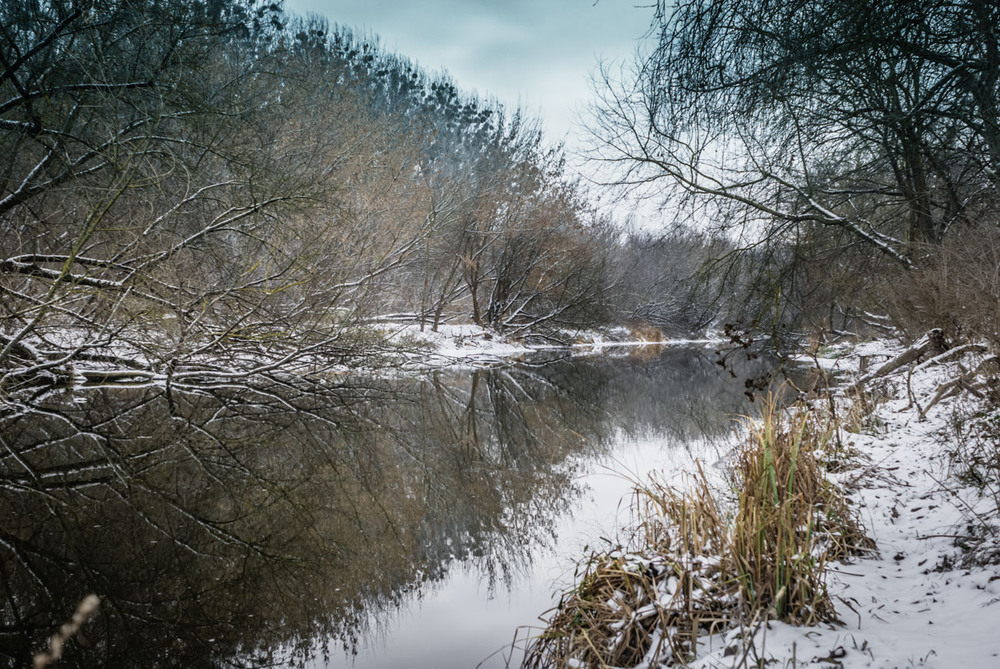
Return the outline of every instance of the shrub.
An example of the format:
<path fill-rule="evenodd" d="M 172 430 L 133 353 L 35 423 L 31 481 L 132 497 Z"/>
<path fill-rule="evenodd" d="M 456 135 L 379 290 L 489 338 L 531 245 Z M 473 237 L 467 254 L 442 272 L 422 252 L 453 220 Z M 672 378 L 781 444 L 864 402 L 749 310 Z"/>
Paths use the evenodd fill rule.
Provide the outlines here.
<path fill-rule="evenodd" d="M 1000 563 L 1000 485 L 1000 408 L 989 401 L 961 405 L 951 416 L 951 433 L 945 444 L 953 474 L 963 482 L 976 488 L 982 496 L 988 500 L 987 508 L 980 507 L 978 514 L 971 507 L 966 530 L 955 543 L 965 551 L 960 562 L 964 565 L 989 564 Z"/>
<path fill-rule="evenodd" d="M 889 301 L 893 321 L 906 333 L 914 338 L 931 328 L 942 328 L 946 339 L 955 341 L 982 340 L 994 351 L 1000 351 L 1000 230 L 993 226 L 983 225 L 951 233 L 942 245 L 922 247 L 917 269 L 904 274 L 892 284 Z"/>

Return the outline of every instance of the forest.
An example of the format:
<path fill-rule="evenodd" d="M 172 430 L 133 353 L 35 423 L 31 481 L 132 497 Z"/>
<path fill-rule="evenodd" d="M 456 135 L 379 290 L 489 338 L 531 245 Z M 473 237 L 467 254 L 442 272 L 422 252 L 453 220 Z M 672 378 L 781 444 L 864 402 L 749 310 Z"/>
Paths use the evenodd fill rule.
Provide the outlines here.
<path fill-rule="evenodd" d="M 314 372 L 370 359 L 381 344 L 371 322 L 377 319 L 414 319 L 433 329 L 444 319 L 462 319 L 501 333 L 545 336 L 609 321 L 617 270 L 611 258 L 616 233 L 591 210 L 581 187 L 566 175 L 561 150 L 547 146 L 534 120 L 462 92 L 444 75 L 432 77 L 403 57 L 383 52 L 376 41 L 314 19 L 287 17 L 277 3 L 243 2 L 4 2 L 0 120 L 2 150 L 0 259 L 0 388 L 65 385 L 74 375 L 88 381 L 167 379 L 182 384 L 224 374 L 233 377 Z"/>
<path fill-rule="evenodd" d="M 564 149 L 547 142 L 532 117 L 463 91 L 446 74 L 430 75 L 403 56 L 385 52 L 374 37 L 285 13 L 280 4 L 254 0 L 3 3 L 0 199 L 0 388 L 65 385 L 70 379 L 197 382 L 214 375 L 269 375 L 361 363 L 382 348 L 377 321 L 409 320 L 431 330 L 448 321 L 474 323 L 506 337 L 566 342 L 575 331 L 617 323 L 649 323 L 672 335 L 724 330 L 758 331 L 791 346 L 809 334 L 945 327 L 950 336 L 996 336 L 998 235 L 995 212 L 1000 152 L 1000 55 L 994 6 L 976 2 L 688 2 L 659 5 L 646 52 L 618 70 L 602 68 L 595 84 L 601 99 L 591 115 L 592 157 L 605 182 L 587 185 L 567 170 Z M 660 224 L 624 229 L 590 203 L 594 187 L 660 202 Z"/>
<path fill-rule="evenodd" d="M 900 332 L 914 338 L 930 327 L 944 328 L 948 337 L 987 338 L 996 346 L 998 302 L 997 168 L 1000 157 L 1000 46 L 996 30 L 999 9 L 994 3 L 923 0 L 905 3 L 762 0 L 659 2 L 648 54 L 618 72 L 604 67 L 599 78 L 602 100 L 594 120 L 595 158 L 619 167 L 612 181 L 620 187 L 658 196 L 670 205 L 674 221 L 726 241 L 709 253 L 703 273 L 730 287 L 728 293 L 748 291 L 756 307 L 743 314 L 777 333 Z"/>

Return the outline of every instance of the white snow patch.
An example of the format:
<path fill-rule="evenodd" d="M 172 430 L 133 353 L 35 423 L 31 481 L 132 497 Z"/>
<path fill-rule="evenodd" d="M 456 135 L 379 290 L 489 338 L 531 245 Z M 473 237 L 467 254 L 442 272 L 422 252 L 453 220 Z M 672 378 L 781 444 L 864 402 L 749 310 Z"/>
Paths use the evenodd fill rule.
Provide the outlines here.
<path fill-rule="evenodd" d="M 393 327 L 389 332 L 390 338 L 394 343 L 418 345 L 428 349 L 418 356 L 422 364 L 434 366 L 440 365 L 487 363 L 528 353 L 533 349 L 521 343 L 505 340 L 500 336 L 474 324 L 441 324 L 436 332 L 427 327 L 422 330 L 416 323 Z"/>
<path fill-rule="evenodd" d="M 856 357 L 869 356 L 894 356 L 901 352 L 903 347 L 897 342 L 893 340 L 879 339 L 861 343 L 855 346 L 852 351 L 852 355 Z"/>
<path fill-rule="evenodd" d="M 533 343 L 529 344 L 517 339 L 509 339 L 500 334 L 470 323 L 462 324 L 441 324 L 435 332 L 428 325 L 422 329 L 417 322 L 403 325 L 393 324 L 385 327 L 385 332 L 393 343 L 415 345 L 425 349 L 413 356 L 412 362 L 419 366 L 486 365 L 540 351 L 562 350 L 576 354 L 602 353 L 609 349 L 678 345 L 716 344 L 723 340 L 717 338 L 649 341 L 631 339 L 631 332 L 625 328 L 612 328 L 605 331 L 562 332 L 560 338 L 570 343 L 566 345 Z"/>
<path fill-rule="evenodd" d="M 958 570 L 951 565 L 961 552 L 954 542 L 985 514 L 993 501 L 950 475 L 946 451 L 949 420 L 960 398 L 939 403 L 922 422 L 910 397 L 925 407 L 940 383 L 958 374 L 954 363 L 915 369 L 907 388 L 907 369 L 884 381 L 892 398 L 876 410 L 882 425 L 879 434 L 845 435 L 870 463 L 867 467 L 840 474 L 841 482 L 857 486 L 853 496 L 870 536 L 876 540 L 880 556 L 845 564 L 832 564 L 828 586 L 844 625 L 801 628 L 773 622 L 756 632 L 750 657 L 760 657 L 767 666 L 794 667 L 894 668 L 911 667 L 951 668 L 1000 667 L 1000 565 Z M 702 656 L 690 667 L 707 668 L 742 666 L 743 652 L 727 656 L 722 638 L 704 638 Z M 902 349 L 886 341 L 858 345 L 840 364 L 846 369 L 856 369 L 859 355 L 894 355 Z"/>

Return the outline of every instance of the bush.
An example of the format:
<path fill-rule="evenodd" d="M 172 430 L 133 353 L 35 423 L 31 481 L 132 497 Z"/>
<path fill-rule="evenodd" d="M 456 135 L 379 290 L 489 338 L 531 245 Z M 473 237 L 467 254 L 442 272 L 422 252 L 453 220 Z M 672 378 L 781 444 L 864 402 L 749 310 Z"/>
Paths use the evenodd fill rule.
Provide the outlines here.
<path fill-rule="evenodd" d="M 959 406 L 952 415 L 951 430 L 946 446 L 952 473 L 963 482 L 976 488 L 983 497 L 989 500 L 989 508 L 970 513 L 966 530 L 955 543 L 964 550 L 960 563 L 964 566 L 1000 563 L 1000 481 L 1000 409 L 991 400 Z"/>
<path fill-rule="evenodd" d="M 917 262 L 918 268 L 899 277 L 890 288 L 890 313 L 896 325 L 912 338 L 934 327 L 941 328 L 946 338 L 953 341 L 983 340 L 993 351 L 1000 351 L 1000 229 L 994 226 L 984 225 L 973 228 L 952 232 L 940 246 L 924 246 Z"/>

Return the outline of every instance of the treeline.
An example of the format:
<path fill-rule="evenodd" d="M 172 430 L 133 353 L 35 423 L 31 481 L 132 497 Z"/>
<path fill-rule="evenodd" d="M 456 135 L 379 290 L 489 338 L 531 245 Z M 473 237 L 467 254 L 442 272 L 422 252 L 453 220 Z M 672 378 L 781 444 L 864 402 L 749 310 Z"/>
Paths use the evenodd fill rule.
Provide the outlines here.
<path fill-rule="evenodd" d="M 566 172 L 561 150 L 547 146 L 535 122 L 494 102 L 464 94 L 444 75 L 432 77 L 405 58 L 384 52 L 376 41 L 314 19 L 289 18 L 279 4 L 249 0 L 188 1 L 175 0 L 48 0 L 0 5 L 0 374 L 0 386 L 63 383 L 72 373 L 90 380 L 170 378 L 174 383 L 196 382 L 219 373 L 240 375 L 320 369 L 362 356 L 374 343 L 363 326 L 376 316 L 403 315 L 434 329 L 445 319 L 461 319 L 514 335 L 545 335 L 606 322 L 612 313 L 611 232 Z"/>
<path fill-rule="evenodd" d="M 735 300 L 736 311 L 719 315 L 758 323 L 783 333 L 871 329 L 890 323 L 913 332 L 939 326 L 958 337 L 989 337 L 999 344 L 1000 285 L 995 270 L 1000 261 L 1000 175 L 1000 5 L 972 0 L 914 0 L 906 3 L 863 0 L 686 0 L 659 3 L 646 53 L 622 72 L 603 70 L 602 101 L 593 123 L 600 158 L 617 167 L 615 183 L 662 199 L 676 223 L 698 229 L 718 248 L 700 274 L 722 300 Z"/>

